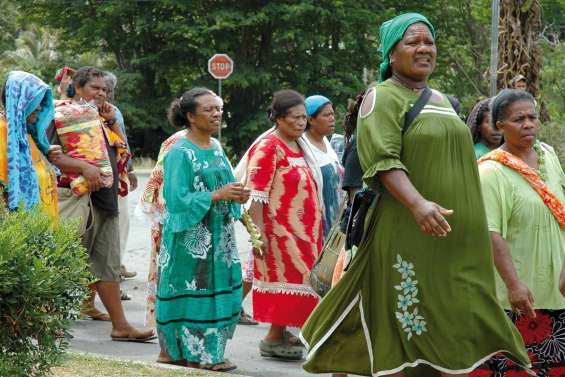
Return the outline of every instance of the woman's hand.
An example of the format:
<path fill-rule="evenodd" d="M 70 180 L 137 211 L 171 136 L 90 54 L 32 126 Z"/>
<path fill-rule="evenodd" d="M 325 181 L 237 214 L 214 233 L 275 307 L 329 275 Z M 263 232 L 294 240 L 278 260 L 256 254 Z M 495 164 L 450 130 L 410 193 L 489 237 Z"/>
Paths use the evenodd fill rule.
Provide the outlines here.
<path fill-rule="evenodd" d="M 508 296 L 509 301 L 511 305 L 512 311 L 517 313 L 524 314 L 534 319 L 536 316 L 534 309 L 534 301 L 532 293 L 528 287 L 520 281 L 517 281 L 514 285 L 507 286 Z"/>
<path fill-rule="evenodd" d="M 562 295 L 565 296 L 565 263 L 561 270 L 560 277 L 559 288 Z"/>
<path fill-rule="evenodd" d="M 444 216 L 450 216 L 455 212 L 452 210 L 448 210 L 433 202 L 423 199 L 415 203 L 411 210 L 416 221 L 420 226 L 422 231 L 428 235 L 444 237 L 451 231 L 451 228 Z"/>
<path fill-rule="evenodd" d="M 88 183 L 88 187 L 90 192 L 94 192 L 100 190 L 102 187 L 102 181 L 100 172 L 99 168 L 95 166 L 85 162 L 82 169 L 82 175 Z"/>
<path fill-rule="evenodd" d="M 50 145 L 48 151 L 48 155 L 47 157 L 50 162 L 54 162 L 58 160 L 63 154 L 62 147 L 59 145 Z"/>
<path fill-rule="evenodd" d="M 100 106 L 99 110 L 99 114 L 107 121 L 114 121 L 115 123 L 116 115 L 115 110 L 111 104 L 107 102 L 105 102 Z"/>
<path fill-rule="evenodd" d="M 222 200 L 229 201 L 233 201 L 241 203 L 245 203 L 249 200 L 250 190 L 243 187 L 242 183 L 230 183 L 217 190 L 212 193 L 212 199 L 214 202 Z"/>

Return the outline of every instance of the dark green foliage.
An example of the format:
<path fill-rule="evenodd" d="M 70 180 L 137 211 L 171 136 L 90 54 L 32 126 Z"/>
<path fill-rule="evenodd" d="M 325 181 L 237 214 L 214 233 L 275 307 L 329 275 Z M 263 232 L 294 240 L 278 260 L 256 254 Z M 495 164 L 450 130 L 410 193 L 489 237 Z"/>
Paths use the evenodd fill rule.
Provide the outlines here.
<path fill-rule="evenodd" d="M 87 266 L 87 253 L 81 245 L 73 223 L 54 226 L 51 219 L 43 213 L 35 212 L 8 212 L 2 207 L 0 213 L 0 376 L 43 376 L 58 359 L 67 344 L 56 337 L 55 332 L 70 328 L 70 320 L 75 317 L 85 296 L 86 287 L 91 276 Z"/>
<path fill-rule="evenodd" d="M 435 25 L 438 32 L 438 59 L 436 69 L 431 79 L 432 86 L 461 100 L 465 114 L 478 99 L 488 95 L 488 80 L 490 25 L 490 0 L 404 0 L 279 0 L 213 0 L 109 1 L 22 0 L 17 3 L 20 14 L 19 25 L 36 24 L 58 32 L 57 64 L 95 63 L 118 73 L 117 105 L 123 110 L 134 154 L 155 157 L 160 143 L 175 130 L 167 124 L 165 114 L 170 101 L 192 86 L 206 86 L 216 91 L 217 83 L 206 71 L 207 60 L 216 52 L 228 53 L 235 61 L 235 73 L 223 83 L 223 96 L 226 100 L 224 142 L 236 154 L 240 154 L 258 134 L 269 126 L 265 113 L 273 91 L 284 88 L 293 88 L 307 95 L 321 93 L 332 99 L 337 110 L 339 132 L 348 98 L 353 98 L 374 78 L 380 59 L 377 49 L 379 25 L 385 20 L 403 12 L 416 11 L 425 14 Z M 541 0 L 546 37 L 563 38 L 565 0 Z M 80 55 L 93 54 L 100 58 L 85 61 Z M 54 72 L 41 71 L 44 79 L 51 80 Z M 542 90 L 552 83 L 541 77 Z M 546 64 L 557 64 L 546 60 Z"/>

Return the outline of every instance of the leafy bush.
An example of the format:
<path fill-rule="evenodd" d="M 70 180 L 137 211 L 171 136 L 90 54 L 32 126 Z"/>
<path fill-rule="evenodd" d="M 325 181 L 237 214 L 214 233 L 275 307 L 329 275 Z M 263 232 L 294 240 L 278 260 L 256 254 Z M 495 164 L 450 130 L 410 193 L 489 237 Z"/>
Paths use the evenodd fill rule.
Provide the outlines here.
<path fill-rule="evenodd" d="M 74 223 L 55 225 L 48 216 L 40 212 L 9 212 L 0 205 L 0 376 L 43 376 L 60 357 L 62 352 L 68 344 L 63 340 L 57 338 L 56 334 L 69 328 L 71 320 L 75 318 L 86 293 L 86 287 L 92 277 L 88 271 L 88 259 L 86 251 L 81 245 Z"/>

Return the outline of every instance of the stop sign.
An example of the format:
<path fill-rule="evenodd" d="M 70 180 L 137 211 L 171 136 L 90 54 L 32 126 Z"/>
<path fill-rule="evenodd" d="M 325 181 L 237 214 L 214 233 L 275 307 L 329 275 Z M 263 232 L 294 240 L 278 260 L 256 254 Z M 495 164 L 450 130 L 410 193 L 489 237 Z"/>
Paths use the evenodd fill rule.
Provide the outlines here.
<path fill-rule="evenodd" d="M 209 59 L 208 64 L 208 70 L 211 75 L 216 79 L 225 79 L 229 77 L 233 72 L 234 63 L 232 59 L 226 54 L 216 54 L 211 58 Z"/>

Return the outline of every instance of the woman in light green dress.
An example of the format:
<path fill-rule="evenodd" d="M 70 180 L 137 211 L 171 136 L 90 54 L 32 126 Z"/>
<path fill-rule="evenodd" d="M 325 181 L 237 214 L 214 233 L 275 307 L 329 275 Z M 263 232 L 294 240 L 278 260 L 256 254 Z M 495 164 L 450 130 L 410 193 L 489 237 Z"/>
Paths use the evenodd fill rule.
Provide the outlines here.
<path fill-rule="evenodd" d="M 188 127 L 187 136 L 176 142 L 164 159 L 164 183 L 163 192 L 166 210 L 163 228 L 163 237 L 159 258 L 159 275 L 156 299 L 156 321 L 161 351 L 160 361 L 218 371 L 234 370 L 236 366 L 224 358 L 226 343 L 233 335 L 241 307 L 241 268 L 235 241 L 233 222 L 240 217 L 240 204 L 248 201 L 249 191 L 235 181 L 230 165 L 218 141 L 210 137 L 221 124 L 222 106 L 221 99 L 207 89 L 197 88 L 184 93 L 180 99 L 173 102 L 169 111 L 169 119 L 173 125 Z"/>
<path fill-rule="evenodd" d="M 309 349 L 304 369 L 312 373 L 337 372 L 368 376 L 416 376 L 420 377 L 466 375 L 495 353 L 502 351 L 520 365 L 528 367 L 529 361 L 521 337 L 498 304 L 494 289 L 494 272 L 490 244 L 477 169 L 469 130 L 453 110 L 446 96 L 436 90 L 404 136 L 402 131 L 405 114 L 417 100 L 435 66 L 434 28 L 425 17 L 414 13 L 402 15 L 382 25 L 380 35 L 385 59 L 381 67 L 381 83 L 368 91 L 361 106 L 358 123 L 358 150 L 366 184 L 381 194 L 379 200 L 367 217 L 365 236 L 348 271 L 317 307 L 300 334 Z"/>

